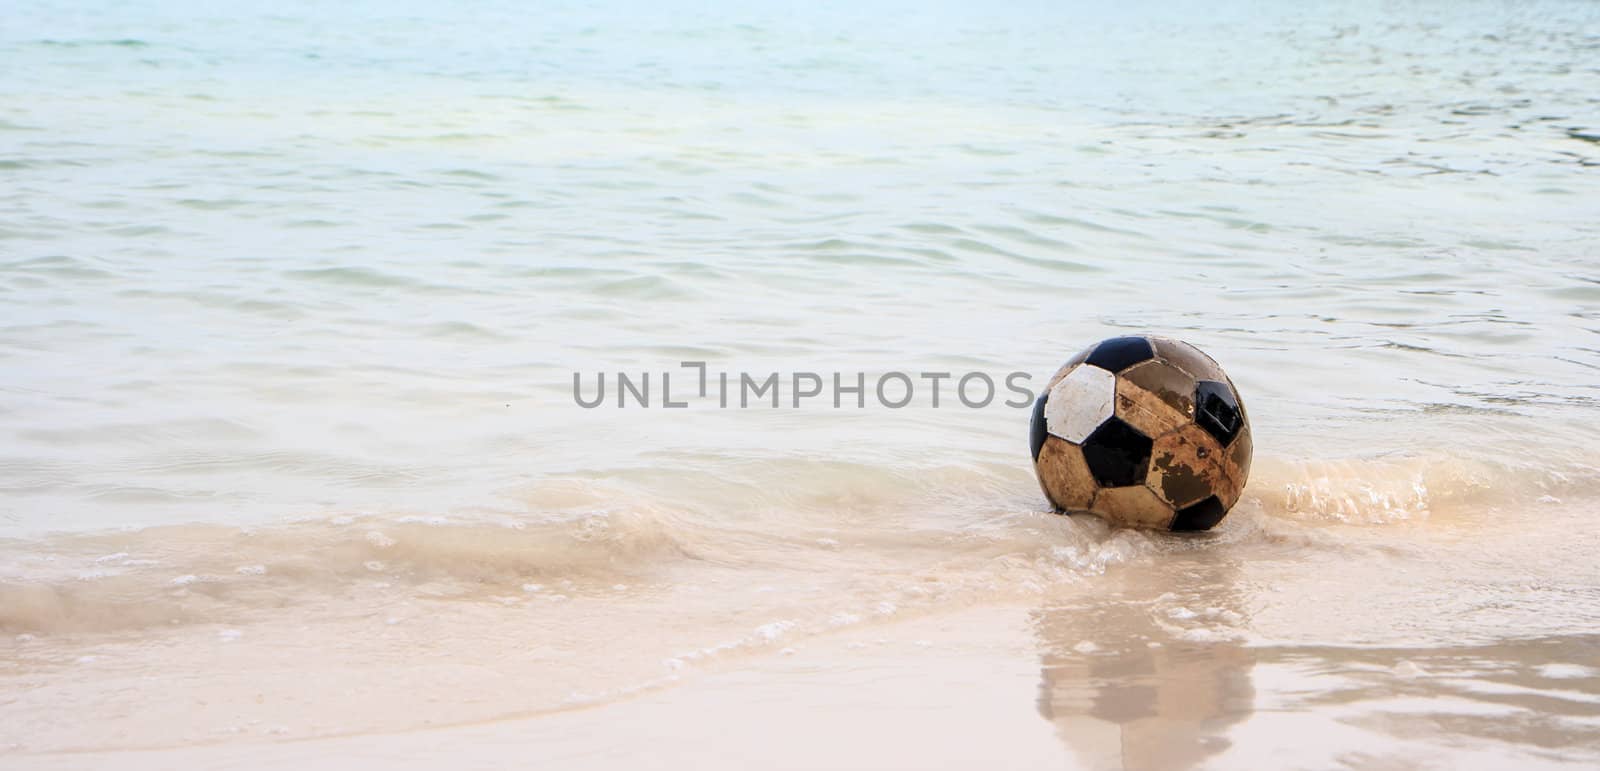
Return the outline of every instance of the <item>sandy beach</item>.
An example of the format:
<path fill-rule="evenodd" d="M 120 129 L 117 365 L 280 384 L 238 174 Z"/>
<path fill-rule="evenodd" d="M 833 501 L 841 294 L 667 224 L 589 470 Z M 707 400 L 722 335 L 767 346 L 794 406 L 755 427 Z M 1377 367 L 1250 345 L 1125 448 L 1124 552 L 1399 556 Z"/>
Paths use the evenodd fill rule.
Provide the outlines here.
<path fill-rule="evenodd" d="M 0 8 L 0 721 L 0 768 L 661 768 L 1514 769 L 1600 766 L 1600 343 L 1600 116 L 1594 96 L 1600 5 L 1582 0 L 1400 4 L 1371 1 L 1005 5 L 881 0 L 809 6 L 621 0 L 217 4 L 16 0 Z M 1181 371 L 1164 402 L 1226 473 L 1208 481 L 1136 452 L 1083 458 L 1079 479 L 1124 492 L 1160 525 L 1184 510 L 1226 517 L 1204 534 L 1141 531 L 1054 512 L 1033 465 L 1047 445 L 1060 469 L 1126 410 L 1113 366 L 1081 382 L 1104 397 L 1038 408 L 1045 420 L 1089 419 L 1078 440 L 1033 431 L 1036 399 L 1063 362 L 1103 340 L 1142 336 L 1186 341 L 1211 374 Z M 1187 502 L 1154 498 L 1157 468 Z M 1165 441 L 1129 421 L 1124 446 Z"/>
<path fill-rule="evenodd" d="M 992 763 L 1031 768 L 1538 768 L 1594 758 L 1600 714 L 1600 638 L 1586 632 L 1595 612 L 1580 599 L 1600 578 L 1585 556 L 1595 543 L 1565 535 L 1589 509 L 1546 503 L 1542 535 L 1470 518 L 1394 528 L 1288 528 L 1254 514 L 1228 533 L 1173 541 L 1046 514 L 1037 515 L 1056 542 L 1075 544 L 1080 576 L 1050 585 L 962 593 L 930 607 L 881 608 L 865 618 L 840 612 L 818 622 L 706 608 L 707 618 L 667 619 L 658 605 L 622 611 L 603 597 L 506 601 L 437 596 L 361 613 L 323 606 L 305 609 L 298 621 L 140 634 L 71 650 L 29 642 L 9 644 L 8 747 L 0 766 L 20 768 L 310 767 L 496 768 L 515 758 L 565 768 L 660 767 L 965 768 Z M 1536 559 L 1550 566 L 1513 583 L 1461 578 L 1459 565 L 1490 576 Z M 907 565 L 905 578 L 938 586 L 937 564 Z M 1413 612 L 1420 594 L 1437 613 Z"/>

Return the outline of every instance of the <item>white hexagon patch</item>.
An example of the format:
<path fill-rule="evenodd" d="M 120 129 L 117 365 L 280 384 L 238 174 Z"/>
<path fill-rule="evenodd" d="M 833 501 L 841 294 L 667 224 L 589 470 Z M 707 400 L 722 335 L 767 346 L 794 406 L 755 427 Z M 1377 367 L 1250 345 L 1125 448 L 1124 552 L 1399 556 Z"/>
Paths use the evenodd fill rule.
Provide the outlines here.
<path fill-rule="evenodd" d="M 1115 396 L 1115 375 L 1107 370 L 1088 364 L 1080 364 L 1050 390 L 1045 409 L 1046 428 L 1049 433 L 1072 443 L 1080 443 L 1102 423 L 1113 415 Z"/>

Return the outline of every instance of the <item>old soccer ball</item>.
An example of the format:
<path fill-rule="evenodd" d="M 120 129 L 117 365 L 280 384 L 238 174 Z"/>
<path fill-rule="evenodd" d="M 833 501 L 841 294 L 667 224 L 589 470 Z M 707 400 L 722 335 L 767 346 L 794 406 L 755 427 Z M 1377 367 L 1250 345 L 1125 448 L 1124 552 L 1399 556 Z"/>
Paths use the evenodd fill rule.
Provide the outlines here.
<path fill-rule="evenodd" d="M 1252 444 L 1249 422 L 1234 385 L 1216 362 L 1188 343 L 1160 337 L 1130 336 L 1106 339 L 1077 354 L 1053 375 L 1035 404 L 1031 424 L 1031 446 L 1037 477 L 1053 508 L 1065 512 L 1090 511 L 1118 524 L 1162 530 L 1205 531 L 1216 525 L 1238 500 L 1251 468 Z"/>

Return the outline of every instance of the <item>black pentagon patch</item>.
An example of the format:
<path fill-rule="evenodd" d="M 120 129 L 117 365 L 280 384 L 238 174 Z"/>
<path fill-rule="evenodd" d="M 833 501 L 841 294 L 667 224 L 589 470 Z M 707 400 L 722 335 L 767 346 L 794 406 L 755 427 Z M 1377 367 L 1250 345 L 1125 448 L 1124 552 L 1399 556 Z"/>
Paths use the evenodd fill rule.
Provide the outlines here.
<path fill-rule="evenodd" d="M 1210 530 L 1226 515 L 1226 510 L 1216 496 L 1211 496 L 1197 503 L 1179 510 L 1171 523 L 1171 530 L 1192 532 Z"/>
<path fill-rule="evenodd" d="M 1036 462 L 1047 437 L 1047 430 L 1045 416 L 1045 411 L 1048 391 L 1040 395 L 1036 401 L 1032 414 L 1030 425 L 1030 442 L 1032 458 Z"/>
<path fill-rule="evenodd" d="M 1082 445 L 1083 454 L 1087 465 L 1098 483 L 1106 487 L 1117 487 L 1141 484 L 1146 477 L 1153 441 L 1119 418 L 1110 417 L 1086 438 Z"/>
<path fill-rule="evenodd" d="M 1147 338 L 1135 336 L 1124 336 L 1105 340 L 1098 344 L 1086 360 L 1088 364 L 1094 365 L 1115 373 L 1127 367 L 1154 357 L 1153 348 Z"/>
<path fill-rule="evenodd" d="M 1200 380 L 1197 386 L 1195 398 L 1196 420 L 1198 425 L 1213 436 L 1225 449 L 1243 427 L 1243 416 L 1236 396 L 1229 384 L 1218 381 Z"/>

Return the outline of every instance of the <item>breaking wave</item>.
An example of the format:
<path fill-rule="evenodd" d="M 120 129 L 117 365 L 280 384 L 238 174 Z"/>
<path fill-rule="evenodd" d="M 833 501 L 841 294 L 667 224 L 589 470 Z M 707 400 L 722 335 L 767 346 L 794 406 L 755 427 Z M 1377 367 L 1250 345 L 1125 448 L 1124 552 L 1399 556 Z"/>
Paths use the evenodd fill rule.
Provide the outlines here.
<path fill-rule="evenodd" d="M 288 606 L 372 592 L 375 598 L 425 595 L 478 602 L 537 594 L 574 599 L 666 586 L 726 570 L 760 581 L 762 576 L 824 575 L 841 596 L 857 596 L 867 611 L 921 574 L 935 576 L 913 600 L 929 603 L 981 601 L 1093 576 L 1114 565 L 1200 544 L 1249 545 L 1295 532 L 1301 546 L 1340 548 L 1340 537 L 1326 525 L 1367 526 L 1434 518 L 1469 519 L 1505 505 L 1537 506 L 1580 497 L 1600 475 L 1594 467 L 1520 468 L 1442 457 L 1419 456 L 1360 460 L 1259 462 L 1242 504 L 1218 531 L 1195 538 L 1112 529 L 1095 518 L 1049 515 L 1024 468 L 907 471 L 839 464 L 801 495 L 754 484 L 742 499 L 715 490 L 721 501 L 648 494 L 648 485 L 574 491 L 558 484 L 530 494 L 528 504 L 542 515 L 477 520 L 341 514 L 257 527 L 194 524 L 0 541 L 0 630 L 15 633 L 97 632 L 236 620 Z"/>

